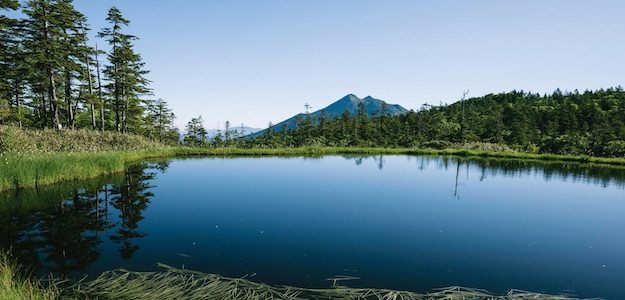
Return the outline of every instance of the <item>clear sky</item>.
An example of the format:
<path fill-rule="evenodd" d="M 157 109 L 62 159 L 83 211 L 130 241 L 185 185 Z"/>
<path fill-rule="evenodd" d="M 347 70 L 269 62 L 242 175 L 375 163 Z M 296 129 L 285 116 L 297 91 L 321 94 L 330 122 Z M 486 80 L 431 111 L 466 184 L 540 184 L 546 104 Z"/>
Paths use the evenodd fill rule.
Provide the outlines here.
<path fill-rule="evenodd" d="M 303 111 L 306 101 L 318 110 L 350 92 L 362 97 L 369 95 L 416 110 L 424 103 L 434 104 L 455 102 L 467 88 L 472 96 L 519 89 L 548 93 L 559 87 L 564 90 L 582 90 L 621 85 L 625 82 L 625 1 L 574 1 L 570 0 L 498 1 L 448 1 L 286 0 L 282 1 L 128 0 L 76 0 L 76 6 L 89 17 L 89 22 L 96 31 L 103 26 L 106 12 L 110 6 L 117 6 L 131 22 L 129 32 L 141 37 L 136 46 L 147 64 L 156 96 L 168 101 L 178 116 L 176 123 L 180 128 L 193 116 L 202 115 L 208 128 L 214 128 L 228 119 L 231 123 L 263 127 L 270 121 L 275 123 Z"/>

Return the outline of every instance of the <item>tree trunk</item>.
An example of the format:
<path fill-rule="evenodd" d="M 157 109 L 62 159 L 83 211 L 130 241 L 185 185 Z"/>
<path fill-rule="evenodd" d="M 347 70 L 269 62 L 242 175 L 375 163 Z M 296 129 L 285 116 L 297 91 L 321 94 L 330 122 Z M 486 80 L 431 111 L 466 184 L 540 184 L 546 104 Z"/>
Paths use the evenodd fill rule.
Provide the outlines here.
<path fill-rule="evenodd" d="M 54 130 L 60 130 L 59 116 L 58 111 L 57 98 L 55 86 L 54 73 L 51 66 L 47 66 L 46 70 L 47 74 L 48 85 L 47 87 L 49 106 L 50 104 L 51 121 L 51 125 Z M 44 36 L 47 41 L 49 39 L 49 35 L 48 31 L 49 25 L 48 21 L 44 21 Z M 49 49 L 45 49 L 47 56 L 49 56 Z"/>
<path fill-rule="evenodd" d="M 17 112 L 17 119 L 19 128 L 22 128 L 23 123 L 22 125 L 21 110 L 21 105 L 19 91 L 19 86 L 16 82 L 15 87 L 15 97 Z"/>
<path fill-rule="evenodd" d="M 118 69 L 118 65 L 117 58 L 113 57 L 114 76 L 114 85 L 115 85 L 114 89 L 115 111 L 116 129 L 119 133 L 120 129 L 120 86 Z M 117 44 L 114 42 L 112 46 L 113 48 L 113 56 L 116 56 L 117 54 Z M 116 36 L 116 31 L 114 29 L 113 36 Z"/>
<path fill-rule="evenodd" d="M 45 92 L 42 88 L 41 93 L 41 102 L 39 110 L 39 116 L 44 128 L 47 127 L 48 121 L 47 119 L 46 102 Z"/>
<path fill-rule="evenodd" d="M 85 63 L 86 67 L 87 78 L 88 84 L 88 92 L 90 105 L 91 117 L 92 129 L 96 129 L 97 128 L 95 110 L 96 110 L 94 101 L 93 97 L 94 93 L 93 88 L 93 84 L 92 77 L 90 69 L 90 60 L 88 52 L 85 57 L 86 61 Z M 86 42 L 85 45 L 86 47 Z"/>
<path fill-rule="evenodd" d="M 162 103 L 159 103 L 159 129 L 159 141 L 162 145 L 163 141 L 163 126 L 164 128 L 163 121 L 163 107 Z"/>
<path fill-rule="evenodd" d="M 71 92 L 71 74 L 69 70 L 65 69 L 65 97 L 67 109 L 67 124 L 69 128 L 74 129 L 75 129 L 74 110 L 73 105 L 72 107 Z"/>
<path fill-rule="evenodd" d="M 128 101 L 125 88 L 122 84 L 122 89 L 121 98 L 123 102 L 122 104 L 121 113 L 122 129 L 121 133 L 127 133 L 128 129 L 127 119 Z"/>
<path fill-rule="evenodd" d="M 54 76 L 52 69 L 48 68 L 47 72 L 48 78 L 48 94 L 51 116 L 51 125 L 54 130 L 60 130 L 61 128 L 59 121 L 58 107 Z"/>
<path fill-rule="evenodd" d="M 100 106 L 100 112 L 101 132 L 105 131 L 105 112 L 103 96 L 101 81 L 100 69 L 99 65 L 98 54 L 98 48 L 96 43 L 95 52 L 96 67 L 98 86 L 98 90 Z"/>

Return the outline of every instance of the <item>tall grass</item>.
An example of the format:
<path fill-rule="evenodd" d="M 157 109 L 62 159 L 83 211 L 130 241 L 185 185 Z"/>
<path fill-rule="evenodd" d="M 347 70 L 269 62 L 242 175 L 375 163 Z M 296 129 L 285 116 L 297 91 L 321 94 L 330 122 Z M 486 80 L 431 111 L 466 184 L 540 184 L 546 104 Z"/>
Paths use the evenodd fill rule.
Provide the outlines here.
<path fill-rule="evenodd" d="M 41 282 L 31 279 L 28 273 L 19 267 L 18 264 L 11 260 L 8 255 L 4 253 L 0 253 L 0 299 L 5 300 L 48 300 L 59 299 L 60 291 L 54 287 L 44 287 Z"/>

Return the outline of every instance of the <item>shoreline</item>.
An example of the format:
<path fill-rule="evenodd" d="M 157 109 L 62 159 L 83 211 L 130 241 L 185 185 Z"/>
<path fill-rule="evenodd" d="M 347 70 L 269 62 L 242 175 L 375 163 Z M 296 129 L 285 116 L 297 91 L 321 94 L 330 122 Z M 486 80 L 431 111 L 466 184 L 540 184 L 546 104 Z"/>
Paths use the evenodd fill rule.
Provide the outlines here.
<path fill-rule="evenodd" d="M 123 172 L 127 164 L 145 159 L 199 156 L 313 156 L 336 155 L 422 155 L 468 157 L 528 160 L 586 164 L 608 166 L 625 167 L 625 158 L 614 158 L 530 153 L 520 152 L 505 152 L 459 149 L 382 148 L 341 148 L 337 147 L 327 148 L 306 147 L 298 148 L 206 148 L 173 147 L 131 151 L 73 152 L 33 153 L 0 153 L 0 160 L 0 192 L 8 190 L 17 190 L 25 188 L 36 188 L 50 184 L 87 179 L 109 174 Z"/>

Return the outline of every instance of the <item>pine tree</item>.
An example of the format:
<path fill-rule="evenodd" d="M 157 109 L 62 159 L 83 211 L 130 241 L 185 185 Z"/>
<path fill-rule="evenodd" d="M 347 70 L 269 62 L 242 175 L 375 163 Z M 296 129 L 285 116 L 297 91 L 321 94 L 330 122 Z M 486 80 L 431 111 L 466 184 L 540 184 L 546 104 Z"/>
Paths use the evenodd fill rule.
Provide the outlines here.
<path fill-rule="evenodd" d="M 184 139 L 184 143 L 187 145 L 198 146 L 205 144 L 207 132 L 203 125 L 203 120 L 201 116 L 192 119 L 188 123 L 186 127 L 187 132 Z"/>
<path fill-rule="evenodd" d="M 171 109 L 167 106 L 167 102 L 163 101 L 161 98 L 153 102 L 149 107 L 148 112 L 148 117 L 152 122 L 151 127 L 155 129 L 158 137 L 159 142 L 164 143 L 168 132 L 173 131 L 173 123 L 175 116 Z"/>
<path fill-rule="evenodd" d="M 21 45 L 21 21 L 10 18 L 2 14 L 0 17 L 0 124 L 10 121 L 15 121 L 21 128 L 23 121 L 23 106 L 22 99 L 26 76 L 28 72 L 25 57 L 25 53 Z M 19 6 L 18 2 L 13 0 L 0 0 L 0 11 L 11 10 L 16 10 Z"/>
<path fill-rule="evenodd" d="M 61 125 L 59 119 L 59 113 L 57 91 L 57 83 L 60 76 L 65 58 L 64 43 L 65 35 L 63 26 L 62 15 L 58 12 L 56 4 L 49 0 L 30 0 L 26 5 L 24 12 L 27 16 L 26 23 L 26 33 L 25 46 L 30 54 L 30 59 L 33 64 L 33 68 L 39 71 L 32 78 L 35 90 L 45 91 L 42 100 L 45 106 L 45 99 L 46 95 L 49 106 L 50 120 L 51 127 L 57 130 L 61 130 Z"/>
<path fill-rule="evenodd" d="M 149 82 L 144 76 L 149 72 L 144 69 L 144 63 L 140 55 L 134 51 L 133 41 L 138 37 L 122 33 L 122 28 L 128 25 L 129 21 L 123 17 L 121 13 L 117 8 L 113 7 L 109 11 L 107 19 L 111 26 L 102 30 L 99 34 L 100 37 L 105 37 L 113 49 L 109 54 L 109 59 L 110 65 L 106 66 L 103 72 L 109 84 L 107 88 L 114 98 L 115 123 L 116 130 L 125 133 L 130 131 L 128 129 L 139 124 L 144 112 L 143 102 L 140 97 L 150 93 Z"/>

